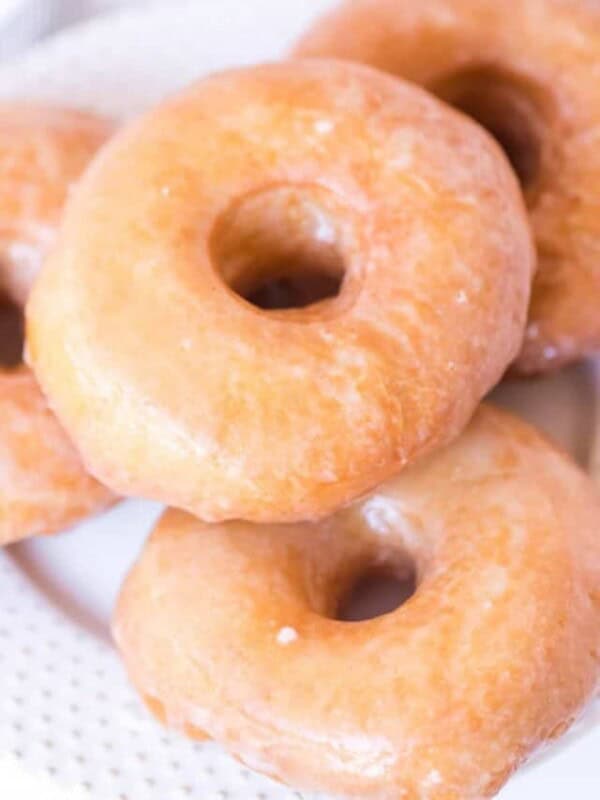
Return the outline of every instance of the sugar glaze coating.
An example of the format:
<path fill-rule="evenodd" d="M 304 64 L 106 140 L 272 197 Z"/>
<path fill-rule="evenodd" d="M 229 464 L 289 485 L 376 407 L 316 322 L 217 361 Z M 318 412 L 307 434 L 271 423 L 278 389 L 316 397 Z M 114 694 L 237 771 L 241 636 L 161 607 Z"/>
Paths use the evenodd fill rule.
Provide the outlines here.
<path fill-rule="evenodd" d="M 596 490 L 585 474 L 525 423 L 490 407 L 482 407 L 464 434 L 450 446 L 410 468 L 365 499 L 319 523 L 259 526 L 238 521 L 212 527 L 174 509 L 163 517 L 126 582 L 116 610 L 114 632 L 134 684 L 163 721 L 192 735 L 209 734 L 247 764 L 297 788 L 373 800 L 479 800 L 495 795 L 516 768 L 538 748 L 567 730 L 597 686 L 600 669 L 600 508 Z M 339 602 L 360 575 L 371 568 L 417 573 L 417 591 L 405 604 L 390 614 L 356 624 L 335 620 Z"/>
<path fill-rule="evenodd" d="M 322 517 L 366 492 L 427 451 L 455 437 L 519 350 L 525 323 L 534 258 L 523 202 L 514 177 L 493 140 L 480 128 L 420 90 L 360 65 L 307 60 L 236 70 L 209 77 L 170 100 L 113 139 L 79 185 L 70 202 L 59 243 L 29 305 L 29 347 L 33 365 L 58 414 L 96 476 L 119 493 L 149 496 L 213 521 L 237 518 L 268 522 Z M 303 307 L 266 311 L 248 301 L 263 278 L 316 265 L 324 280 L 342 279 L 338 294 Z"/>
<path fill-rule="evenodd" d="M 336 57 L 368 64 L 425 87 L 483 123 L 503 142 L 522 181 L 536 241 L 539 265 L 535 280 L 526 338 L 513 369 L 524 374 L 545 372 L 600 351 L 600 212 L 598 201 L 600 182 L 600 3 L 590 0 L 513 0 L 508 4 L 492 0 L 349 0 L 315 23 L 295 49 L 297 56 Z"/>

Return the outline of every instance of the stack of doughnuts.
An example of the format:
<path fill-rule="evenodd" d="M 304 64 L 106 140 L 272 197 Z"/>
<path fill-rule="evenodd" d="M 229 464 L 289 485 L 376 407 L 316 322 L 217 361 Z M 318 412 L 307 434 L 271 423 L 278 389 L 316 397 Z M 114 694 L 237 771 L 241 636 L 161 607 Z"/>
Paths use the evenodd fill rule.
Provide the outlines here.
<path fill-rule="evenodd" d="M 19 320 L 32 284 L 54 239 L 68 192 L 99 147 L 107 140 L 113 129 L 109 122 L 91 115 L 70 110 L 10 103 L 0 106 L 0 324 L 0 384 L 0 544 L 5 545 L 33 535 L 55 533 L 108 506 L 114 499 L 112 493 L 86 473 L 79 454 L 51 411 L 31 371 L 22 364 L 22 346 Z"/>
<path fill-rule="evenodd" d="M 538 373 L 592 353 L 600 344 L 596 307 L 600 298 L 600 216 L 595 194 L 600 181 L 600 92 L 592 75 L 600 70 L 600 9 L 583 0 L 518 0 L 508 15 L 495 0 L 352 0 L 315 26 L 288 61 L 210 75 L 117 132 L 92 160 L 69 196 L 57 236 L 27 302 L 26 353 L 34 375 L 21 366 L 0 381 L 0 407 L 21 416 L 0 433 L 0 456 L 31 478 L 33 497 L 46 496 L 47 514 L 19 506 L 20 476 L 1 510 L 17 507 L 5 541 L 55 529 L 121 495 L 150 497 L 169 506 L 123 587 L 113 621 L 115 638 L 133 683 L 157 718 L 195 738 L 213 738 L 247 765 L 298 789 L 373 800 L 478 800 L 491 797 L 538 748 L 565 733 L 597 690 L 600 679 L 600 497 L 589 479 L 570 459 L 524 422 L 481 402 L 507 371 Z M 26 189 L 6 225 L 2 285 L 22 303 L 48 227 L 42 195 Z M 62 206 L 72 170 L 49 155 L 56 128 L 89 133 L 93 152 L 109 134 L 104 122 L 18 108 L 6 110 L 6 124 L 40 129 L 39 165 L 52 170 L 52 214 Z M 411 587 L 404 602 L 388 613 L 354 622 L 343 617 L 344 602 L 364 577 L 392 576 Z M 30 431 L 59 458 L 47 470 L 31 461 Z"/>

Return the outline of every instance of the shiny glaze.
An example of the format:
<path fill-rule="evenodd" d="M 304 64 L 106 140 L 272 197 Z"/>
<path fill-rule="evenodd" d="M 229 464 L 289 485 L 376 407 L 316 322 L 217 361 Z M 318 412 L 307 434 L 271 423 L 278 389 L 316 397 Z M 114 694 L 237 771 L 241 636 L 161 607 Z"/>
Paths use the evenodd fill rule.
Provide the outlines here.
<path fill-rule="evenodd" d="M 134 684 L 163 721 L 191 735 L 210 735 L 251 767 L 298 788 L 369 800 L 481 800 L 495 794 L 518 766 L 543 744 L 565 732 L 597 687 L 600 670 L 600 505 L 595 487 L 579 469 L 523 422 L 490 407 L 482 407 L 462 437 L 353 505 L 323 522 L 260 526 L 238 521 L 212 527 L 174 509 L 166 512 L 126 582 L 116 610 L 114 632 Z M 405 575 L 408 567 L 417 568 L 416 593 L 395 612 L 362 622 L 348 623 L 334 619 L 341 599 L 362 573 L 377 566 Z"/>
<path fill-rule="evenodd" d="M 80 457 L 49 408 L 34 377 L 26 367 L 0 373 L 0 545 L 6 545 L 30 536 L 57 532 L 110 505 L 115 499 L 113 494 L 86 473 Z"/>
<path fill-rule="evenodd" d="M 67 195 L 92 157 L 113 131 L 112 124 L 93 115 L 66 109 L 8 102 L 0 104 L 0 309 L 8 296 L 18 306 L 24 305 L 37 275 L 54 241 Z M 15 369 L 0 368 L 0 546 L 35 535 L 54 533 L 106 507 L 115 500 L 114 494 L 86 474 L 81 458 L 51 411 L 31 371 L 22 365 Z"/>
<path fill-rule="evenodd" d="M 70 201 L 59 244 L 28 305 L 30 359 L 58 414 L 96 476 L 118 492 L 155 498 L 210 520 L 290 521 L 324 516 L 401 470 L 406 464 L 459 434 L 482 396 L 497 382 L 522 343 L 533 265 L 533 249 L 519 188 L 494 142 L 480 128 L 420 90 L 364 67 L 336 62 L 305 61 L 268 65 L 213 75 L 179 94 L 116 137 L 88 172 Z M 264 271 L 316 262 L 328 276 L 345 273 L 339 295 L 305 307 L 267 312 L 243 300 Z"/>
<path fill-rule="evenodd" d="M 527 169 L 525 193 L 536 241 L 539 262 L 524 346 L 514 368 L 523 373 L 545 372 L 600 350 L 600 203 L 600 4 L 592 0 L 510 0 L 510 4 L 492 0 L 348 0 L 315 24 L 294 49 L 297 56 L 333 57 L 366 63 L 425 87 L 503 131 L 521 151 L 517 166 Z M 533 136 L 539 164 L 522 164 L 528 145 L 523 136 Z"/>
<path fill-rule="evenodd" d="M 111 123 L 94 115 L 72 110 L 31 104 L 0 102 L 0 288 L 20 304 L 24 304 L 32 284 L 56 238 L 56 234 L 66 199 L 72 187 L 99 148 L 115 130 Z"/>

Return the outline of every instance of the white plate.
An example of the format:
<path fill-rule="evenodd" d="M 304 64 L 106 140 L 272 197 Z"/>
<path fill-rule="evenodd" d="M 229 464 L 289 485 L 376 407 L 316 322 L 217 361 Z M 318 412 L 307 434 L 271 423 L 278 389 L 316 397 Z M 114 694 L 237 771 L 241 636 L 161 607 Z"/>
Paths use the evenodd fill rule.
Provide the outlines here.
<path fill-rule="evenodd" d="M 0 796 L 16 800 L 65 800 L 70 797 L 103 800 L 286 800 L 300 796 L 238 766 L 214 744 L 196 745 L 161 729 L 143 710 L 126 680 L 108 634 L 108 618 L 119 584 L 160 510 L 155 504 L 130 501 L 62 536 L 28 542 L 0 554 Z M 333 4 L 331 0 L 190 0 L 122 13 L 81 26 L 48 42 L 0 74 L 0 96 L 27 97 L 86 107 L 121 116 L 131 116 L 174 89 L 207 72 L 231 65 L 281 57 L 313 16 Z M 541 425 L 586 463 L 590 460 L 595 422 L 596 374 L 591 364 L 542 381 L 506 384 L 497 397 Z M 567 793 L 581 800 L 598 800 L 597 753 L 600 748 L 600 711 L 594 706 L 577 730 L 516 777 L 501 795 L 501 800 L 563 799 Z"/>

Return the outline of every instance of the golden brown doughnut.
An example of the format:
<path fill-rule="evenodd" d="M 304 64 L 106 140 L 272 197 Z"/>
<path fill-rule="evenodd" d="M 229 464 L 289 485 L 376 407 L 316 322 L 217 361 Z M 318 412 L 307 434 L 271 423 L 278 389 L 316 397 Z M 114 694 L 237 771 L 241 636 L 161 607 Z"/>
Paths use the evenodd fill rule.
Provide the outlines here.
<path fill-rule="evenodd" d="M 231 71 L 210 77 L 175 97 L 113 139 L 81 181 L 69 205 L 59 244 L 28 305 L 30 359 L 58 414 L 96 476 L 118 492 L 156 498 L 210 520 L 288 521 L 321 517 L 368 490 L 423 453 L 455 437 L 518 350 L 524 329 L 534 251 L 518 186 L 493 140 L 480 128 L 424 92 L 360 65 L 306 60 Z M 302 308 L 264 309 L 257 305 L 281 305 L 279 294 L 295 293 L 308 275 L 309 288 L 296 304 L 327 296 Z"/>
<path fill-rule="evenodd" d="M 111 492 L 86 474 L 80 458 L 54 416 L 50 411 L 35 379 L 28 369 L 22 367 L 12 371 L 0 370 L 0 512 L 0 547 L 33 535 L 54 533 L 71 525 L 89 515 L 105 508 L 115 499 Z"/>
<path fill-rule="evenodd" d="M 600 64 L 600 3 L 587 0 L 423 0 L 348 0 L 314 25 L 296 49 L 296 55 L 343 58 L 366 63 L 422 85 L 476 118 L 500 140 L 521 178 L 537 244 L 539 267 L 534 286 L 526 341 L 514 368 L 523 373 L 543 372 L 600 350 Z"/>
<path fill-rule="evenodd" d="M 172 726 L 190 733 L 206 731 L 246 764 L 295 787 L 368 800 L 481 800 L 495 794 L 518 766 L 541 745 L 567 730 L 597 686 L 600 670 L 600 504 L 590 480 L 524 422 L 489 407 L 480 410 L 462 437 L 356 504 L 319 523 L 260 526 L 238 521 L 211 527 L 179 511 L 167 511 L 126 582 L 117 607 L 114 631 L 132 680 L 149 704 Z M 417 591 L 402 607 L 387 615 L 356 623 L 338 622 L 335 610 L 358 578 L 369 571 L 416 572 Z"/>
<path fill-rule="evenodd" d="M 69 189 L 82 172 L 92 157 L 113 131 L 112 124 L 93 115 L 72 110 L 36 105 L 0 102 L 0 289 L 11 295 L 15 301 L 24 304 L 31 285 L 55 237 L 57 227 Z"/>

